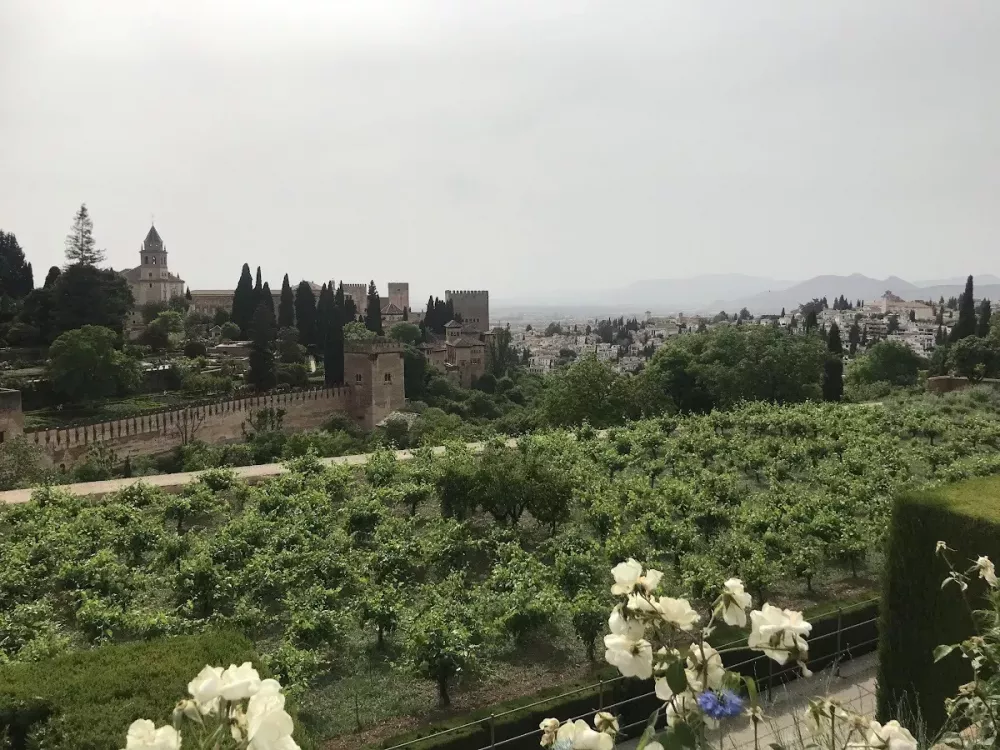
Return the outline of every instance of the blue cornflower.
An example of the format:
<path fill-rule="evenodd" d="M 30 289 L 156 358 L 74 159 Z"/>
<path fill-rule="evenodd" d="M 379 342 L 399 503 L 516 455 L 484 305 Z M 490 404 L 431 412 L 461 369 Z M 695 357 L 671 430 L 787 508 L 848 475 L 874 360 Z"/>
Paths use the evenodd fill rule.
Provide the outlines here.
<path fill-rule="evenodd" d="M 716 720 L 733 717 L 739 715 L 743 707 L 743 700 L 730 690 L 724 690 L 720 692 L 706 691 L 698 695 L 697 702 L 702 711 L 707 715 Z"/>

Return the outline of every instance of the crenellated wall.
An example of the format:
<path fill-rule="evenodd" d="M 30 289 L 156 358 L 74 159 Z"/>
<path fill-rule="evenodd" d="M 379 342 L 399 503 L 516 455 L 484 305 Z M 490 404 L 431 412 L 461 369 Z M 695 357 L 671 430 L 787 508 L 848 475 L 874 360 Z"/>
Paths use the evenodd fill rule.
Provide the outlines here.
<path fill-rule="evenodd" d="M 251 413 L 267 407 L 286 410 L 283 423 L 285 431 L 292 432 L 319 428 L 337 412 L 348 413 L 363 427 L 366 422 L 364 410 L 360 410 L 354 390 L 348 386 L 302 390 L 214 402 L 177 409 L 152 412 L 112 421 L 25 432 L 25 438 L 43 449 L 55 465 L 69 467 L 82 458 L 95 443 L 105 442 L 122 457 L 150 455 L 165 452 L 194 438 L 209 443 L 222 443 L 242 439 L 242 425 Z"/>

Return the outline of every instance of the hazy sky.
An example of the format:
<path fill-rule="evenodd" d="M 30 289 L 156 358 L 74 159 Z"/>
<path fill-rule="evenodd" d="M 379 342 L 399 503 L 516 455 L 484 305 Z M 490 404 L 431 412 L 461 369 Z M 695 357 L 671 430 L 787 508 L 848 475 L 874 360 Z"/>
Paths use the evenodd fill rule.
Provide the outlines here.
<path fill-rule="evenodd" d="M 1000 3 L 995 0 L 685 0 L 399 0 L 230 0 L 0 0 L 0 227 L 16 233 L 41 279 L 49 265 L 63 262 L 63 240 L 79 203 L 88 202 L 97 238 L 116 268 L 134 265 L 152 213 L 170 252 L 170 267 L 196 288 L 233 287 L 243 262 L 263 266 L 265 278 L 377 280 L 409 280 L 415 305 L 446 288 L 489 288 L 496 298 L 570 287 L 598 288 L 644 278 L 731 271 L 785 278 L 852 272 L 920 278 L 1000 271 Z"/>

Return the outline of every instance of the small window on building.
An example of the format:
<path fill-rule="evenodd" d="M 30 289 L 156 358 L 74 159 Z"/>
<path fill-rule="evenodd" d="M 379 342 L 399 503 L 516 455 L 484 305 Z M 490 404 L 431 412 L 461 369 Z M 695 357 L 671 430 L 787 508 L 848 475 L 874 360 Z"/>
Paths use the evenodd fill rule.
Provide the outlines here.
<path fill-rule="evenodd" d="M 145 264 L 147 264 L 148 265 L 150 261 L 149 260 L 149 256 L 145 256 Z"/>
<path fill-rule="evenodd" d="M 355 382 L 357 383 L 361 383 L 362 381 L 362 376 L 360 373 L 356 373 L 355 378 Z"/>
<path fill-rule="evenodd" d="M 153 285 L 152 283 L 149 283 L 149 287 L 150 289 L 154 286 Z"/>
<path fill-rule="evenodd" d="M 4 431 L 0 431 L 0 443 L 3 443 L 5 439 L 5 433 Z"/>
<path fill-rule="evenodd" d="M 387 383 L 391 383 L 392 381 L 391 373 L 385 373 L 384 376 L 384 382 Z"/>
<path fill-rule="evenodd" d="M 157 261 L 156 257 L 154 256 L 152 259 L 152 264 L 155 265 L 156 265 Z"/>

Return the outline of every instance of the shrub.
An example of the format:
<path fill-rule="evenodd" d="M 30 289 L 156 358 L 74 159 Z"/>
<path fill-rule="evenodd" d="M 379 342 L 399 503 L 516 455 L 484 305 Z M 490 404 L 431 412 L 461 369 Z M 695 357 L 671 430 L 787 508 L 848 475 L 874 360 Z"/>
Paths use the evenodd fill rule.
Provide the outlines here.
<path fill-rule="evenodd" d="M 878 712 L 883 719 L 892 716 L 903 701 L 914 715 L 920 714 L 932 732 L 940 727 L 945 720 L 944 699 L 954 696 L 959 685 L 971 679 L 971 671 L 962 659 L 949 659 L 934 665 L 933 652 L 938 644 L 959 642 L 974 632 L 970 615 L 956 586 L 940 587 L 947 570 L 935 554 L 936 541 L 945 540 L 956 549 L 953 559 L 974 559 L 980 555 L 1000 557 L 1000 479 L 990 477 L 905 495 L 897 499 L 889 530 L 880 621 Z M 978 579 L 971 583 L 967 593 L 975 607 L 986 589 Z"/>
<path fill-rule="evenodd" d="M 190 340 L 185 343 L 183 351 L 185 356 L 193 359 L 199 357 L 206 356 L 207 352 L 207 348 L 204 342 L 196 340 Z"/>
<path fill-rule="evenodd" d="M 241 634 L 210 632 L 199 635 L 175 637 L 76 652 L 40 662 L 9 664 L 0 669 L 0 735 L 8 731 L 14 747 L 23 747 L 25 741 L 52 750 L 103 750 L 120 747 L 127 727 L 137 718 L 151 718 L 158 724 L 170 722 L 170 713 L 178 698 L 187 693 L 187 684 L 207 663 L 226 664 L 257 660 L 250 642 Z"/>

